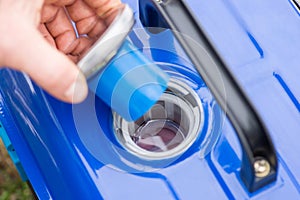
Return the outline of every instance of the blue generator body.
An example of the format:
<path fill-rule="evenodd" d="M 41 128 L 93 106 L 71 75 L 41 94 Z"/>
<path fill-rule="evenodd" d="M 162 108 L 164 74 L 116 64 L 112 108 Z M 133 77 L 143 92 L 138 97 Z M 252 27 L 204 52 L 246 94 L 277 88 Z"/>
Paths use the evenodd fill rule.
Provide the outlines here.
<path fill-rule="evenodd" d="M 200 133 L 179 156 L 152 160 L 141 158 L 121 144 L 114 130 L 114 114 L 111 109 L 91 92 L 83 103 L 76 105 L 67 104 L 53 98 L 41 89 L 25 74 L 8 69 L 0 69 L 0 135 L 4 142 L 23 179 L 30 182 L 38 198 L 45 199 L 199 199 L 300 199 L 300 52 L 300 14 L 297 1 L 289 0 L 185 0 L 187 4 L 217 51 L 254 106 L 269 132 L 275 148 L 278 161 L 278 170 L 276 180 L 255 191 L 249 191 L 240 175 L 243 152 L 235 130 L 231 124 L 181 46 L 170 30 L 163 30 L 153 33 L 144 28 L 140 20 L 141 8 L 138 0 L 124 0 L 134 11 L 136 23 L 128 39 L 140 49 L 143 54 L 165 71 L 172 78 L 184 82 L 198 95 L 202 106 L 201 117 L 202 121 Z"/>

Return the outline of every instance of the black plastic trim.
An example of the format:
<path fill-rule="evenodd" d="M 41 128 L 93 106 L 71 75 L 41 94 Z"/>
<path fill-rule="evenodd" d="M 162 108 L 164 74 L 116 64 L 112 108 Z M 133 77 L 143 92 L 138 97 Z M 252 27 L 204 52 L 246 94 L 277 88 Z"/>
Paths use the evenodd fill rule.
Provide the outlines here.
<path fill-rule="evenodd" d="M 140 19 L 145 27 L 153 27 L 170 28 L 177 39 L 193 63 L 195 67 L 228 117 L 236 131 L 242 147 L 243 152 L 242 163 L 240 173 L 241 178 L 250 192 L 253 192 L 272 182 L 276 181 L 278 168 L 278 162 L 274 146 L 266 128 L 256 111 L 249 100 L 208 38 L 204 30 L 194 17 L 185 3 L 180 0 L 139 0 L 140 15 Z M 265 177 L 258 177 L 255 172 L 254 164 L 257 159 L 264 159 L 269 163 L 270 171 Z"/>

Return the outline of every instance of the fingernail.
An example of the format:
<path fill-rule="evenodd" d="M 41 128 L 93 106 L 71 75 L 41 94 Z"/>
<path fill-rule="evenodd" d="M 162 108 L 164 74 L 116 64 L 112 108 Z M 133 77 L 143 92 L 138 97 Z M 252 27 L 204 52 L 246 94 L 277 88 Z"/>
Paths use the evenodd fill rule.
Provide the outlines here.
<path fill-rule="evenodd" d="M 65 93 L 65 95 L 68 99 L 70 102 L 75 103 L 79 103 L 81 102 L 86 98 L 88 91 L 86 80 L 84 76 L 80 73 L 76 79 L 67 90 Z"/>

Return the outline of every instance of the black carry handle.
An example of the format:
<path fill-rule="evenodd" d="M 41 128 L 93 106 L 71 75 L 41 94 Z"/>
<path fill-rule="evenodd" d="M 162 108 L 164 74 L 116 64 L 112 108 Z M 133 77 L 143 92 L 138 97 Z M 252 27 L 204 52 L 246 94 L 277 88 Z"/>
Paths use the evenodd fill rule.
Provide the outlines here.
<path fill-rule="evenodd" d="M 242 180 L 251 193 L 270 183 L 276 181 L 278 166 L 277 158 L 273 144 L 267 130 L 243 91 L 234 78 L 209 40 L 202 28 L 197 22 L 185 3 L 180 0 L 140 0 L 139 3 L 141 21 L 145 27 L 155 27 L 170 28 L 175 36 L 182 46 L 186 53 L 222 108 L 226 113 L 237 133 L 243 150 L 242 164 L 240 174 Z"/>

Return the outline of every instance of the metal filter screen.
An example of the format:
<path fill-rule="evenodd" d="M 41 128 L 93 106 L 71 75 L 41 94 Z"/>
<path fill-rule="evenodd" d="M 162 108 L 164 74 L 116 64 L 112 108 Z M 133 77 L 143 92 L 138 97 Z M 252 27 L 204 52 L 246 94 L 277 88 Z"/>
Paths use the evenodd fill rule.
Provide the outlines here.
<path fill-rule="evenodd" d="M 156 103 L 147 113 L 137 120 L 133 122 L 128 122 L 114 112 L 114 130 L 117 138 L 123 147 L 139 157 L 146 159 L 162 159 L 171 158 L 180 155 L 191 146 L 198 136 L 204 119 L 202 104 L 197 94 L 185 83 L 179 80 L 171 79 L 168 88 Z"/>

